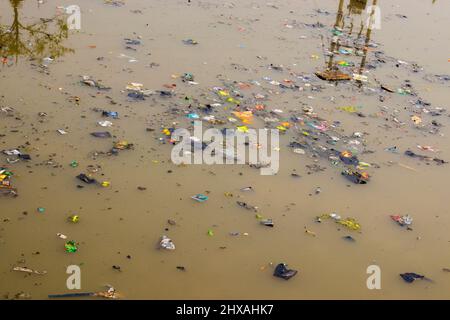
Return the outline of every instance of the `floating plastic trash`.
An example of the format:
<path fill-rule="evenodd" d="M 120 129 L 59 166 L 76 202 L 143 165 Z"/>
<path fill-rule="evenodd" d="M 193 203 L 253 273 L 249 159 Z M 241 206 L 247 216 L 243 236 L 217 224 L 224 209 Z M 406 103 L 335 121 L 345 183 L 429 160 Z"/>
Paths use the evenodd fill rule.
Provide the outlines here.
<path fill-rule="evenodd" d="M 50 294 L 49 293 L 48 298 L 66 298 L 85 297 L 100 297 L 110 299 L 118 299 L 122 297 L 123 297 L 123 295 L 117 292 L 115 288 L 111 286 L 107 285 L 108 290 L 107 291 L 95 292 L 79 292 L 60 294 Z"/>
<path fill-rule="evenodd" d="M 91 178 L 85 174 L 81 173 L 83 174 L 79 174 L 76 178 L 77 178 L 82 181 L 88 184 L 92 184 L 97 183 L 97 180 L 93 178 Z"/>
<path fill-rule="evenodd" d="M 69 241 L 65 243 L 65 248 L 66 252 L 73 253 L 77 251 L 78 249 L 77 245 L 76 245 L 75 241 Z"/>
<path fill-rule="evenodd" d="M 365 162 L 359 161 L 358 164 L 357 168 L 360 169 L 362 169 L 367 168 L 373 166 L 370 164 Z"/>
<path fill-rule="evenodd" d="M 337 70 L 335 71 L 327 70 L 323 72 L 316 72 L 315 75 L 322 80 L 331 81 L 346 81 L 351 80 L 351 79 L 350 75 L 349 75 Z"/>
<path fill-rule="evenodd" d="M 344 236 L 343 239 L 350 242 L 355 242 L 356 240 L 351 236 Z"/>
<path fill-rule="evenodd" d="M 72 215 L 68 217 L 67 220 L 72 223 L 78 223 L 80 218 L 78 215 Z"/>
<path fill-rule="evenodd" d="M 13 188 L 11 184 L 11 180 L 10 180 L 13 175 L 13 173 L 5 168 L 0 167 L 0 195 L 4 195 L 7 196 L 9 195 L 13 196 L 17 196 L 17 189 Z"/>
<path fill-rule="evenodd" d="M 258 208 L 259 207 L 253 206 L 245 202 L 239 201 L 235 202 L 241 207 L 246 209 L 248 210 L 252 210 L 256 212 L 257 212 Z"/>
<path fill-rule="evenodd" d="M 414 282 L 417 279 L 425 279 L 425 276 L 414 273 L 402 273 L 404 274 L 400 274 L 400 275 L 405 282 L 410 283 Z"/>
<path fill-rule="evenodd" d="M 110 90 L 111 88 L 103 85 L 98 81 L 94 80 L 92 77 L 88 76 L 82 76 L 82 78 L 81 83 L 88 86 L 97 88 L 99 90 Z"/>
<path fill-rule="evenodd" d="M 189 113 L 187 116 L 187 118 L 192 119 L 199 119 L 200 117 L 198 114 L 194 113 Z"/>
<path fill-rule="evenodd" d="M 93 136 L 99 138 L 111 138 L 112 136 L 110 132 L 104 131 L 106 132 L 94 132 L 90 134 Z"/>
<path fill-rule="evenodd" d="M 413 218 L 409 215 L 402 215 L 404 216 L 396 215 L 390 215 L 391 219 L 396 222 L 401 226 L 409 226 L 412 224 L 413 220 Z"/>
<path fill-rule="evenodd" d="M 115 148 L 113 149 L 122 150 L 131 149 L 133 146 L 133 144 L 128 142 L 124 140 L 116 142 L 115 142 L 113 147 Z"/>
<path fill-rule="evenodd" d="M 353 218 L 350 218 L 342 219 L 341 216 L 335 213 L 332 213 L 328 214 L 324 214 L 318 217 L 316 217 L 316 221 L 318 222 L 322 222 L 322 219 L 327 219 L 331 218 L 332 219 L 337 223 L 343 225 L 352 230 L 359 230 L 361 227 L 359 223 Z"/>
<path fill-rule="evenodd" d="M 418 124 L 422 123 L 422 119 L 419 117 L 415 115 L 411 117 L 411 120 L 415 123 L 413 124 L 420 125 Z"/>
<path fill-rule="evenodd" d="M 237 129 L 238 131 L 243 133 L 247 133 L 249 130 L 247 126 L 238 126 Z"/>
<path fill-rule="evenodd" d="M 21 154 L 22 153 L 18 150 L 16 149 L 13 149 L 9 150 L 3 150 L 3 153 L 10 156 L 16 155 L 17 156 Z"/>
<path fill-rule="evenodd" d="M 268 227 L 274 227 L 274 223 L 273 223 L 272 219 L 268 219 L 260 221 L 260 225 L 261 224 Z"/>
<path fill-rule="evenodd" d="M 104 117 L 110 117 L 116 119 L 120 116 L 119 115 L 118 112 L 112 111 L 103 111 L 102 114 Z"/>
<path fill-rule="evenodd" d="M 342 151 L 339 156 L 340 159 L 344 164 L 349 165 L 355 165 L 355 166 L 359 164 L 359 161 L 357 157 L 352 154 L 352 152 L 348 151 Z"/>
<path fill-rule="evenodd" d="M 287 264 L 281 263 L 277 265 L 274 271 L 274 276 L 277 277 L 287 280 L 291 279 L 294 276 L 299 272 L 296 270 L 289 269 L 287 268 Z"/>
<path fill-rule="evenodd" d="M 366 172 L 362 172 L 354 171 L 349 169 L 345 169 L 347 170 L 342 171 L 342 175 L 344 175 L 347 179 L 356 184 L 367 184 L 369 181 L 370 177 Z"/>
<path fill-rule="evenodd" d="M 243 122 L 248 124 L 252 122 L 253 116 L 253 115 L 252 111 L 248 111 L 240 112 L 236 111 L 232 113 Z"/>
<path fill-rule="evenodd" d="M 125 39 L 124 38 L 125 44 L 130 45 L 140 45 L 141 43 L 141 41 L 137 39 L 132 39 L 126 38 Z"/>
<path fill-rule="evenodd" d="M 191 73 L 184 73 L 182 77 L 183 82 L 184 81 L 188 81 L 190 82 L 194 81 L 194 75 Z"/>
<path fill-rule="evenodd" d="M 142 90 L 144 85 L 140 83 L 136 83 L 132 82 L 133 83 L 129 83 L 125 88 L 126 90 L 133 91 L 140 91 Z"/>
<path fill-rule="evenodd" d="M 161 238 L 159 245 L 161 249 L 162 248 L 166 250 L 175 250 L 175 245 L 171 239 L 164 235 Z"/>
<path fill-rule="evenodd" d="M 228 97 L 226 100 L 227 102 L 232 103 L 238 105 L 240 104 L 240 101 L 232 97 Z"/>
<path fill-rule="evenodd" d="M 355 113 L 359 111 L 359 107 L 351 106 L 344 106 L 342 107 L 338 107 L 339 110 L 344 111 L 350 113 Z"/>
<path fill-rule="evenodd" d="M 166 128 L 165 127 L 162 131 L 162 133 L 166 135 L 167 136 L 171 136 L 172 132 L 170 129 Z"/>
<path fill-rule="evenodd" d="M 404 154 L 410 157 L 420 159 L 418 160 L 427 161 L 434 161 L 436 164 L 441 165 L 449 162 L 446 161 L 438 158 L 417 154 L 410 150 L 406 150 Z"/>
<path fill-rule="evenodd" d="M 133 99 L 136 100 L 145 100 L 145 96 L 143 92 L 137 91 L 132 91 L 127 94 L 128 97 Z"/>
<path fill-rule="evenodd" d="M 417 145 L 417 149 L 418 148 L 424 151 L 439 152 L 439 150 L 434 148 L 431 146 L 425 146 Z"/>
<path fill-rule="evenodd" d="M 386 148 L 383 150 L 393 153 L 398 153 L 398 149 L 397 146 L 393 146 L 391 147 Z"/>
<path fill-rule="evenodd" d="M 17 266 L 12 268 L 13 271 L 17 271 L 32 274 L 43 275 L 47 274 L 47 271 L 40 271 L 31 269 L 26 267 L 21 267 Z"/>
<path fill-rule="evenodd" d="M 354 80 L 362 82 L 367 82 L 368 80 L 367 76 L 366 76 L 359 74 L 353 74 L 353 80 Z"/>
<path fill-rule="evenodd" d="M 221 90 L 217 91 L 217 94 L 220 96 L 225 97 L 229 96 L 229 92 L 224 90 Z"/>
<path fill-rule="evenodd" d="M 340 66 L 342 66 L 346 67 L 350 66 L 350 63 L 346 61 L 342 60 L 343 61 L 338 61 L 338 63 L 336 63 Z"/>
<path fill-rule="evenodd" d="M 345 226 L 350 229 L 355 230 L 359 230 L 361 227 L 359 223 L 353 218 L 345 218 L 347 219 L 342 219 L 335 221 L 338 223 Z"/>
<path fill-rule="evenodd" d="M 182 40 L 182 42 L 186 45 L 197 45 L 199 44 L 196 40 L 192 39 L 185 39 L 187 40 Z"/>
<path fill-rule="evenodd" d="M 339 53 L 344 55 L 348 55 L 353 53 L 353 50 L 349 48 L 347 49 L 342 48 L 338 50 Z"/>
<path fill-rule="evenodd" d="M 105 127 L 110 127 L 114 124 L 112 122 L 105 120 L 97 122 L 100 126 Z"/>
<path fill-rule="evenodd" d="M 102 187 L 106 187 L 105 188 L 110 186 L 112 184 L 108 181 L 103 181 L 101 184 Z"/>
<path fill-rule="evenodd" d="M 198 194 L 191 197 L 191 198 L 199 202 L 206 202 L 204 201 L 208 200 L 208 196 L 202 194 Z"/>

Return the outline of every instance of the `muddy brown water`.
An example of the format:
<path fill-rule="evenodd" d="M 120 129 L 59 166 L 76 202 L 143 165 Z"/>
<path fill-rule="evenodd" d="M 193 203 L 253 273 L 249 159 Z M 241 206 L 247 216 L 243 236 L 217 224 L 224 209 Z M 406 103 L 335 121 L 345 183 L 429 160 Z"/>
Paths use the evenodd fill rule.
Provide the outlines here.
<path fill-rule="evenodd" d="M 450 267 L 450 216 L 447 203 L 450 166 L 431 164 L 402 155 L 406 150 L 450 160 L 449 128 L 450 120 L 446 112 L 436 118 L 424 113 L 418 114 L 428 125 L 433 119 L 443 124 L 435 135 L 415 127 L 411 120 L 411 103 L 418 97 L 361 89 L 353 82 L 336 85 L 314 78 L 313 73 L 324 68 L 321 34 L 326 48 L 330 47 L 330 31 L 336 20 L 338 1 L 238 1 L 149 1 L 127 0 L 123 6 L 105 5 L 102 0 L 46 1 L 38 6 L 36 1 L 24 0 L 18 10 L 24 25 L 55 14 L 57 6 L 80 5 L 82 22 L 81 31 L 70 31 L 64 45 L 75 50 L 54 60 L 47 68 L 39 67 L 40 61 L 22 55 L 0 68 L 0 106 L 15 108 L 11 115 L 0 113 L 0 150 L 22 147 L 33 159 L 8 165 L 5 155 L 1 155 L 0 164 L 14 172 L 12 182 L 19 192 L 18 198 L 0 197 L 0 292 L 5 299 L 26 291 L 35 299 L 45 299 L 49 293 L 68 293 L 66 266 L 80 265 L 82 291 L 99 291 L 109 283 L 128 299 L 207 299 L 212 298 L 323 299 L 446 299 L 450 297 L 450 275 L 441 269 Z M 329 122 L 340 121 L 342 134 L 363 133 L 369 154 L 358 155 L 362 161 L 378 165 L 368 169 L 372 180 L 366 185 L 351 185 L 328 160 L 296 154 L 286 145 L 300 134 L 292 128 L 280 138 L 280 172 L 273 176 L 261 176 L 258 171 L 245 165 L 209 166 L 205 165 L 175 166 L 170 159 L 171 145 L 161 143 L 161 129 L 179 121 L 179 127 L 190 125 L 183 115 L 166 113 L 173 106 L 186 109 L 185 95 L 205 103 L 216 97 L 210 88 L 223 85 L 221 78 L 245 82 L 260 81 L 269 99 L 263 102 L 269 110 L 282 109 L 285 119 L 307 105 Z M 374 62 L 374 50 L 381 50 L 387 56 L 410 63 L 397 68 L 392 60 L 366 73 L 370 80 L 362 87 L 380 89 L 373 79 L 397 89 L 408 79 L 420 98 L 446 110 L 449 102 L 449 82 L 435 80 L 435 74 L 450 74 L 449 1 L 377 1 L 381 9 L 381 29 L 373 30 L 372 41 L 379 46 L 368 51 L 368 63 Z M 150 97 L 144 101 L 128 101 L 125 86 L 130 82 L 143 83 L 147 89 L 161 90 L 163 84 L 177 84 L 175 98 Z M 293 74 L 311 74 L 311 86 L 323 86 L 319 92 L 307 86 L 301 91 L 280 90 L 262 78 L 297 80 Z M 118 111 L 121 119 L 111 119 L 113 139 L 96 139 L 88 133 L 104 130 L 95 123 L 103 118 L 93 108 Z M 90 165 L 102 166 L 95 178 L 112 182 L 109 188 L 90 186 L 78 190 L 76 176 Z M 317 224 L 314 217 L 333 212 L 356 219 L 361 225 L 361 231 L 348 230 L 328 220 Z M 124 139 L 135 144 L 134 150 L 124 150 L 117 156 L 92 156 L 92 151 L 107 151 L 115 141 Z M 253 213 L 236 206 L 236 200 L 258 205 L 261 216 L 274 219 L 275 228 L 263 227 Z M 367 266 L 378 265 L 381 269 L 381 290 L 367 290 Z M 272 276 L 274 266 L 281 261 L 300 272 L 287 282 Z M 90 75 L 112 88 L 108 93 L 80 85 L 80 75 Z M 0 23 L 9 26 L 14 19 L 10 1 L 0 2 Z M 409 214 L 415 219 L 409 232 L 388 218 L 392 214 Z M 407 271 L 422 274 L 433 280 L 406 284 L 398 275 Z M 156 249 L 158 240 L 164 233 L 173 239 L 177 250 L 169 252 Z M 64 241 L 55 235 L 60 232 L 79 243 L 79 251 L 71 254 L 64 251 Z M 15 265 L 48 271 L 46 275 L 32 275 L 11 271 Z M 355 26 L 366 19 L 365 13 L 348 15 L 347 0 L 343 10 L 346 22 L 353 18 Z M 192 72 L 198 85 L 189 85 L 170 76 Z M 391 116 L 381 115 L 381 106 L 388 106 L 406 125 L 396 126 Z M 125 49 L 124 39 L 140 37 L 142 44 L 134 51 Z M 348 105 L 360 106 L 365 118 L 336 109 Z M 199 204 L 189 198 L 196 193 L 207 193 L 210 200 Z M 327 169 L 312 173 L 304 166 L 316 163 Z M 441 151 L 436 153 L 419 150 L 416 145 L 430 145 Z M 216 117 L 229 118 L 231 109 L 222 107 Z M 418 74 L 410 71 L 412 61 L 424 68 Z M 192 37 L 200 44 L 190 47 L 181 41 Z M 77 224 L 66 222 L 72 213 L 81 216 Z M 269 63 L 285 67 L 281 73 L 268 68 Z M 393 145 L 399 147 L 398 155 L 383 150 Z M 341 237 L 351 234 L 357 241 L 351 244 Z M 239 191 L 245 186 L 253 186 L 254 192 Z M 325 28 L 306 27 L 319 21 Z M 360 60 L 341 55 L 336 60 Z M 75 159 L 80 165 L 75 169 L 68 164 Z M 67 135 L 57 134 L 56 129 L 66 129 Z M 131 62 L 120 54 L 132 57 L 139 61 Z M 290 177 L 294 169 L 302 178 Z M 316 233 L 315 237 L 305 233 L 305 228 Z M 174 226 L 167 223 L 168 218 L 177 221 Z M 318 186 L 323 191 L 317 195 L 313 192 Z M 78 105 L 69 97 L 80 97 Z M 330 12 L 318 14 L 316 8 Z M 111 266 L 121 266 L 121 273 Z"/>

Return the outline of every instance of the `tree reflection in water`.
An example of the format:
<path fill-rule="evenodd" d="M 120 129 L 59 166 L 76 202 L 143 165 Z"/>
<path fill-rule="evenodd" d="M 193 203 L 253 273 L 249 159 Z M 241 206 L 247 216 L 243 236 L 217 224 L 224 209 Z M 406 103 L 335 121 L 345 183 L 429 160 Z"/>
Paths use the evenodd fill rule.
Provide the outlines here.
<path fill-rule="evenodd" d="M 13 57 L 16 63 L 20 56 L 26 56 L 32 59 L 35 59 L 47 57 L 56 58 L 70 52 L 74 52 L 74 50 L 62 45 L 63 41 L 68 38 L 69 31 L 66 20 L 64 16 L 56 15 L 52 18 L 48 19 L 40 18 L 37 22 L 29 24 L 24 24 L 20 18 L 20 10 L 24 0 L 8 0 L 13 10 L 13 20 L 11 25 L 0 24 L 0 56 L 3 57 L 3 64 Z"/>

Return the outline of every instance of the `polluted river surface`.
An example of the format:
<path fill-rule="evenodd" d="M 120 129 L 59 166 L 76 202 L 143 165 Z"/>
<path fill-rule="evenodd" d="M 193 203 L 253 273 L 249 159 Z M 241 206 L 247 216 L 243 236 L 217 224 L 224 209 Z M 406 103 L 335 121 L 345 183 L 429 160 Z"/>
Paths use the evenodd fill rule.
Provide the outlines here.
<path fill-rule="evenodd" d="M 106 291 L 105 286 L 113 286 L 124 299 L 446 299 L 450 298 L 450 215 L 447 203 L 450 174 L 449 112 L 450 60 L 449 2 L 444 0 L 344 1 L 205 1 L 3 0 L 0 4 L 1 43 L 0 90 L 0 294 L 3 299 L 45 299 L 51 294 Z M 201 121 L 204 128 L 248 130 L 256 127 L 278 130 L 280 146 L 270 145 L 268 150 L 279 153 L 279 166 L 269 175 L 260 174 L 267 163 L 218 165 L 173 163 L 170 152 L 179 142 L 170 135 L 177 128 L 192 130 L 194 121 Z M 81 271 L 81 290 L 67 289 L 68 266 L 78 266 Z M 273 276 L 279 262 L 299 272 L 287 280 Z M 208 196 L 205 202 L 190 198 L 196 194 Z M 159 242 L 164 234 L 174 242 Z M 374 271 L 380 282 L 368 280 Z M 76 4 L 81 12 L 67 10 Z M 408 277 L 407 272 L 425 277 Z"/>

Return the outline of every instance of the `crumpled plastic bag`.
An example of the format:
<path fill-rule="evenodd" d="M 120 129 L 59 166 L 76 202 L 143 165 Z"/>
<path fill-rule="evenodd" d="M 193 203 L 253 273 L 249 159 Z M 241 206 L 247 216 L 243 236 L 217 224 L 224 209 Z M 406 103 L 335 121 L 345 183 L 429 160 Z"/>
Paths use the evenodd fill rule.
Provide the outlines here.
<path fill-rule="evenodd" d="M 115 144 L 114 145 L 114 148 L 120 150 L 131 149 L 133 146 L 133 144 L 128 142 L 124 140 L 113 143 Z"/>
<path fill-rule="evenodd" d="M 73 253 L 77 251 L 78 249 L 77 245 L 76 245 L 75 241 L 69 241 L 65 243 L 65 248 L 66 252 Z"/>
<path fill-rule="evenodd" d="M 175 250 L 175 245 L 171 239 L 164 235 L 161 238 L 159 245 L 161 249 L 162 248 L 166 250 Z"/>
<path fill-rule="evenodd" d="M 345 164 L 348 165 L 352 165 L 357 166 L 359 163 L 360 162 L 357 157 L 352 154 L 352 152 L 345 150 L 347 151 L 342 151 L 339 156 L 340 160 Z"/>
<path fill-rule="evenodd" d="M 98 183 L 97 182 L 97 180 L 93 178 L 91 178 L 87 175 L 82 173 L 83 174 L 79 174 L 76 178 L 77 178 L 82 181 L 88 184 Z"/>
<path fill-rule="evenodd" d="M 355 230 L 359 230 L 361 227 L 359 223 L 353 218 L 345 218 L 347 219 L 342 219 L 335 221 L 338 223 L 345 226 L 350 229 Z"/>
<path fill-rule="evenodd" d="M 277 277 L 287 280 L 288 280 L 297 274 L 299 272 L 296 270 L 288 269 L 287 266 L 287 264 L 281 263 L 279 263 L 276 267 L 274 271 L 274 276 Z"/>
<path fill-rule="evenodd" d="M 347 227 L 348 228 L 352 230 L 358 230 L 362 227 L 361 226 L 354 218 L 350 218 L 342 219 L 341 216 L 335 213 L 332 213 L 328 214 L 324 214 L 316 218 L 316 222 L 321 222 L 322 219 L 327 219 L 332 218 L 335 222 Z"/>
<path fill-rule="evenodd" d="M 356 184 L 367 184 L 368 180 L 369 182 L 370 177 L 366 172 L 362 172 L 354 171 L 349 169 L 345 169 L 347 170 L 342 171 L 342 175 L 343 175 L 349 180 Z"/>
<path fill-rule="evenodd" d="M 236 111 L 232 113 L 244 123 L 248 124 L 252 122 L 253 118 L 253 114 L 252 111 L 244 111 L 242 112 Z"/>
<path fill-rule="evenodd" d="M 350 113 L 355 113 L 359 111 L 359 108 L 354 106 L 341 106 L 343 107 L 338 107 L 339 110 L 344 111 Z"/>
<path fill-rule="evenodd" d="M 199 202 L 206 202 L 204 201 L 208 200 L 208 196 L 201 194 L 197 194 L 191 197 L 191 198 Z"/>
<path fill-rule="evenodd" d="M 401 215 L 392 215 L 390 216 L 392 220 L 396 222 L 401 226 L 409 226 L 412 224 L 413 220 L 413 219 L 410 215 L 406 214 L 408 215 L 399 216 Z"/>

